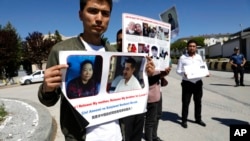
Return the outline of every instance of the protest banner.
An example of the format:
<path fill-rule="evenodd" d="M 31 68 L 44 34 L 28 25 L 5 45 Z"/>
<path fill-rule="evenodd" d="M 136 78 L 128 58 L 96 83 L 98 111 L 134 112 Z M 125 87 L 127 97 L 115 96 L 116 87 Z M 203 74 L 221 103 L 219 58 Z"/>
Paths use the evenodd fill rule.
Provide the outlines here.
<path fill-rule="evenodd" d="M 146 112 L 146 107 L 148 95 L 148 81 L 147 76 L 145 71 L 146 57 L 147 54 L 122 53 L 116 52 L 103 52 L 69 51 L 59 51 L 59 58 L 60 64 L 68 64 L 69 68 L 62 70 L 63 76 L 63 82 L 61 87 L 62 91 L 66 98 L 69 102 L 82 116 L 89 124 L 87 125 L 88 127 L 117 119 L 127 116 Z M 116 89 L 117 84 L 112 86 L 113 81 L 120 75 L 123 76 L 123 68 L 124 62 L 130 58 L 134 59 L 136 63 L 136 68 L 133 74 L 135 81 L 138 81 L 140 88 L 118 91 Z M 125 78 L 121 77 L 120 81 Z"/>
<path fill-rule="evenodd" d="M 173 38 L 177 36 L 178 36 L 180 29 L 179 24 L 177 11 L 175 6 L 173 6 L 163 12 L 161 14 L 160 12 L 160 17 L 161 21 L 168 23 L 171 25 L 171 38 Z"/>
<path fill-rule="evenodd" d="M 170 39 L 171 35 L 170 30 L 170 24 L 160 21 L 145 17 L 137 15 L 127 13 L 123 13 L 122 21 L 123 37 L 123 52 L 144 53 L 146 53 L 152 58 L 155 65 L 155 69 L 158 70 L 162 70 L 162 71 L 169 66 L 170 56 Z"/>

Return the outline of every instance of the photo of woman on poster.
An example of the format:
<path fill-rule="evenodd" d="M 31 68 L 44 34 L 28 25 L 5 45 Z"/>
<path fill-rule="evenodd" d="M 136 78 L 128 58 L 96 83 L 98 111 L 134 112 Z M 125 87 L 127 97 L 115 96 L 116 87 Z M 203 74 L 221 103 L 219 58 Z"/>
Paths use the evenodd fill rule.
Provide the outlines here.
<path fill-rule="evenodd" d="M 80 63 L 79 70 L 79 75 L 70 80 L 67 85 L 66 89 L 68 98 L 70 99 L 77 98 L 93 96 L 97 95 L 99 93 L 100 85 L 100 81 L 93 76 L 99 76 L 95 70 L 95 64 L 97 60 L 94 61 L 89 59 L 85 59 Z"/>

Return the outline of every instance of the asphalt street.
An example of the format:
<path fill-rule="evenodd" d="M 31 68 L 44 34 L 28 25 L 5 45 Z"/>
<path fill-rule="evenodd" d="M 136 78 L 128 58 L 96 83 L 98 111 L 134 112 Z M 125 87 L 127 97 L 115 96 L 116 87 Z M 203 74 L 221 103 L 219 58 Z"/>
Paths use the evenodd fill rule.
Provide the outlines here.
<path fill-rule="evenodd" d="M 210 71 L 211 76 L 203 78 L 204 90 L 202 108 L 202 119 L 207 124 L 206 128 L 194 123 L 194 105 L 192 100 L 190 104 L 188 120 L 188 128 L 186 129 L 182 128 L 180 124 L 181 122 L 181 77 L 175 73 L 175 64 L 170 74 L 166 77 L 169 82 L 168 86 L 162 87 L 163 99 L 163 112 L 158 131 L 158 136 L 165 141 L 191 141 L 195 140 L 200 141 L 229 141 L 229 127 L 233 124 L 249 124 L 250 120 L 250 74 L 245 74 L 245 87 L 234 87 L 233 73 L 231 72 Z M 48 110 L 50 114 L 57 122 L 57 129 L 55 137 L 55 141 L 62 141 L 64 138 L 60 130 L 59 119 L 59 102 L 52 107 L 46 107 L 41 104 L 40 103 L 37 98 L 37 91 L 40 84 L 29 85 L 21 86 L 17 85 L 9 87 L 0 87 L 0 98 L 15 98 L 28 100 L 40 105 Z M 42 124 L 41 120 L 38 124 Z"/>

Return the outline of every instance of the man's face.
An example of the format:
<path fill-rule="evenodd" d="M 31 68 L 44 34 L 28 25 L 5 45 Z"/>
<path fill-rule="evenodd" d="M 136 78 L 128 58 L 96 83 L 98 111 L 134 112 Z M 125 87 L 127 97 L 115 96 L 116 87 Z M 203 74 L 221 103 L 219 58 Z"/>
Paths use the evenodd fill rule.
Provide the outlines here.
<path fill-rule="evenodd" d="M 138 52 L 140 53 L 144 52 L 143 51 L 144 46 L 140 44 L 138 46 Z"/>
<path fill-rule="evenodd" d="M 239 53 L 239 49 L 235 49 L 234 51 L 235 53 Z"/>
<path fill-rule="evenodd" d="M 157 57 L 158 51 L 156 49 L 152 49 L 152 56 Z"/>
<path fill-rule="evenodd" d="M 118 34 L 117 39 L 117 47 L 119 51 L 122 51 L 122 34 Z"/>
<path fill-rule="evenodd" d="M 142 29 L 140 24 L 136 24 L 136 31 L 140 33 L 142 32 Z"/>
<path fill-rule="evenodd" d="M 131 63 L 125 63 L 125 66 L 123 72 L 123 76 L 126 81 L 128 81 L 131 77 L 133 74 L 135 70 L 136 69 L 132 68 Z"/>
<path fill-rule="evenodd" d="M 130 22 L 128 26 L 129 31 L 130 30 L 134 30 L 135 28 L 135 23 L 134 22 Z"/>
<path fill-rule="evenodd" d="M 191 54 L 195 54 L 197 49 L 197 47 L 196 43 L 190 43 L 187 48 L 188 53 Z"/>
<path fill-rule="evenodd" d="M 107 1 L 93 0 L 88 0 L 86 5 L 82 11 L 79 11 L 79 15 L 80 19 L 83 23 L 84 29 L 84 33 L 91 34 L 89 35 L 95 34 L 100 36 L 101 35 L 105 32 L 108 26 L 110 18 L 111 11 L 110 10 L 110 6 Z"/>

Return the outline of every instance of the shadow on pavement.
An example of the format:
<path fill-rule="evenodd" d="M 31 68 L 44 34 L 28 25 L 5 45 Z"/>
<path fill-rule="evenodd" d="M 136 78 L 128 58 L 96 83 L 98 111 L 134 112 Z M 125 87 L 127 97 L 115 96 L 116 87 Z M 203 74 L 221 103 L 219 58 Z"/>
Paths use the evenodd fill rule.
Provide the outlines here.
<path fill-rule="evenodd" d="M 166 121 L 171 121 L 178 124 L 181 124 L 181 118 L 178 114 L 170 112 L 164 111 L 163 110 L 161 120 Z"/>
<path fill-rule="evenodd" d="M 223 84 L 210 84 L 210 85 L 223 86 L 228 86 L 233 87 L 235 85 Z"/>
<path fill-rule="evenodd" d="M 239 125 L 237 124 L 244 125 L 249 125 L 249 122 L 236 119 L 232 119 L 222 118 L 212 117 L 212 119 L 218 121 L 222 124 L 228 126 L 233 125 L 237 125 L 235 124 Z"/>

